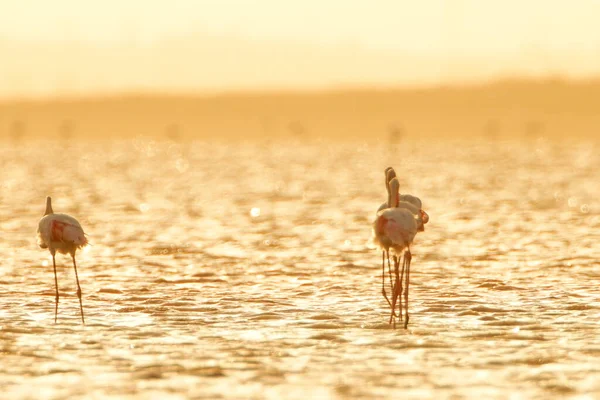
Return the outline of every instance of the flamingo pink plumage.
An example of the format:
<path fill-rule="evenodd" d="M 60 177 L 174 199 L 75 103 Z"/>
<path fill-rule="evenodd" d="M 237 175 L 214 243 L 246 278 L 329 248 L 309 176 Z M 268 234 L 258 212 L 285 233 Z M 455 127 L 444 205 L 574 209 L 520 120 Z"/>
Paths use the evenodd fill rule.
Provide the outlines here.
<path fill-rule="evenodd" d="M 52 256 L 54 269 L 56 296 L 55 297 L 55 324 L 57 320 L 57 313 L 59 298 L 58 284 L 57 279 L 55 257 L 56 252 L 64 254 L 70 254 L 72 258 L 77 284 L 77 294 L 80 305 L 82 323 L 85 324 L 82 302 L 82 296 L 78 276 L 75 258 L 76 250 L 88 244 L 85 234 L 79 222 L 71 216 L 64 214 L 54 213 L 51 204 L 51 197 L 46 197 L 46 208 L 44 216 L 40 219 L 37 232 L 38 245 L 42 248 L 48 248 Z"/>

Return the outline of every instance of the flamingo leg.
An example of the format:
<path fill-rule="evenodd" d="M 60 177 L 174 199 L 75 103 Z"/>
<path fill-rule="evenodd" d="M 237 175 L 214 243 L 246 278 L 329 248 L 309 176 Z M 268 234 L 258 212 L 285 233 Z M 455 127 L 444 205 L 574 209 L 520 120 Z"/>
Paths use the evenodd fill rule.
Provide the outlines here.
<path fill-rule="evenodd" d="M 405 254 L 406 260 L 407 258 L 406 269 L 406 287 L 404 295 L 405 297 L 405 314 L 406 318 L 405 319 L 404 328 L 407 329 L 408 323 L 409 322 L 408 305 L 409 284 L 410 278 L 410 267 L 412 256 L 412 255 L 409 248 Z"/>
<path fill-rule="evenodd" d="M 394 320 L 395 314 L 395 309 L 397 296 L 396 295 L 397 282 L 394 282 L 391 275 L 390 276 L 390 281 L 393 282 L 392 287 L 392 303 L 391 308 L 392 312 L 390 316 L 388 324 L 392 324 L 393 321 L 394 330 L 395 328 L 395 318 Z M 396 259 L 394 256 L 394 264 L 396 267 Z"/>
<path fill-rule="evenodd" d="M 394 255 L 394 268 L 395 280 L 394 289 L 392 297 L 392 310 L 389 321 L 389 325 L 393 323 L 395 329 L 395 318 L 396 316 L 395 311 L 395 307 L 398 299 L 400 299 L 400 295 L 399 290 L 401 286 L 399 282 L 399 258 Z M 400 307 L 400 312 L 402 311 Z"/>
<path fill-rule="evenodd" d="M 82 294 L 79 282 L 76 264 L 74 253 L 72 256 L 74 269 L 76 278 L 77 286 L 77 295 L 79 300 L 81 313 L 82 323 L 85 324 L 83 308 L 82 303 Z"/>
<path fill-rule="evenodd" d="M 406 258 L 407 257 L 403 256 L 402 264 L 402 268 L 398 279 L 399 288 L 398 293 L 398 298 L 400 313 L 400 321 L 402 321 L 402 304 L 403 284 L 403 279 L 405 268 L 406 262 Z"/>
<path fill-rule="evenodd" d="M 395 285 L 394 280 L 392 276 L 392 272 L 391 265 L 389 257 L 389 251 L 385 251 L 387 252 L 388 262 L 388 269 L 390 281 L 390 285 L 392 294 L 392 296 L 394 295 L 395 287 Z M 390 307 L 392 307 L 392 311 L 394 316 L 396 316 L 394 307 L 390 303 Z M 396 262 L 395 256 L 394 258 L 393 256 L 394 262 Z"/>
<path fill-rule="evenodd" d="M 56 289 L 55 296 L 55 324 L 57 321 L 57 314 L 59 299 L 59 292 L 58 287 L 57 276 L 55 260 L 55 255 L 56 254 L 52 253 L 53 265 L 54 269 L 55 285 L 55 291 Z"/>
<path fill-rule="evenodd" d="M 402 280 L 401 276 L 403 275 L 399 274 L 399 269 L 400 257 L 398 257 L 395 269 L 396 281 L 396 294 L 399 307 L 399 319 L 401 322 L 403 318 L 402 315 L 402 293 L 403 287 Z M 404 271 L 404 260 L 403 258 L 402 271 Z"/>
<path fill-rule="evenodd" d="M 388 274 L 389 272 L 390 283 L 392 294 L 393 296 L 394 290 L 394 282 L 392 277 L 392 273 L 390 260 L 389 255 L 389 251 L 386 251 L 387 255 L 388 265 Z"/>
<path fill-rule="evenodd" d="M 386 293 L 385 288 L 385 282 L 384 284 L 385 276 L 385 251 L 383 251 L 382 254 L 382 293 L 386 300 L 389 306 L 391 307 L 391 303 Z"/>

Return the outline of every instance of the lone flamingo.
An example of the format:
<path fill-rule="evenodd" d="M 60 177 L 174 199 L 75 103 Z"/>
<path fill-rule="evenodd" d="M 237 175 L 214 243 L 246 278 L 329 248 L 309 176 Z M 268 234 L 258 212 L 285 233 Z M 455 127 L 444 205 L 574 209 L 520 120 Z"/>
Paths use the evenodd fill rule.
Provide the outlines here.
<path fill-rule="evenodd" d="M 410 248 L 415 236 L 424 224 L 423 215 L 428 215 L 411 203 L 399 201 L 399 183 L 396 177 L 389 182 L 390 204 L 392 207 L 378 212 L 377 217 L 373 225 L 373 229 L 375 237 L 373 241 L 381 247 L 383 251 L 389 253 L 390 248 L 395 252 L 394 256 L 396 284 L 392 286 L 393 290 L 392 297 L 390 323 L 394 322 L 396 299 L 400 304 L 400 317 L 402 320 L 402 280 L 405 268 L 407 273 L 406 284 L 406 289 L 404 293 L 405 301 L 405 329 L 408 324 L 408 292 L 410 264 L 412 256 L 410 252 Z M 404 254 L 402 269 L 402 274 L 399 273 L 399 258 Z"/>
<path fill-rule="evenodd" d="M 48 248 L 52 256 L 53 262 L 55 281 L 56 294 L 55 299 L 55 322 L 56 324 L 59 298 L 58 284 L 56 270 L 55 255 L 57 251 L 63 254 L 70 254 L 72 258 L 77 284 L 77 294 L 80 305 L 82 323 L 85 324 L 81 290 L 78 278 L 75 256 L 76 250 L 88 244 L 85 234 L 79 222 L 74 218 L 66 214 L 55 214 L 52 208 L 50 196 L 46 197 L 46 209 L 43 217 L 40 219 L 37 234 L 38 245 L 42 248 Z"/>

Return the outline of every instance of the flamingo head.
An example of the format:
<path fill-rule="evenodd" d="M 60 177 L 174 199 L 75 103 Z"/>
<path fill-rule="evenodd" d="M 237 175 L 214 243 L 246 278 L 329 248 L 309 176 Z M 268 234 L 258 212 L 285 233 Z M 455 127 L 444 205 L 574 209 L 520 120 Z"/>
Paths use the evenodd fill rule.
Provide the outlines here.
<path fill-rule="evenodd" d="M 390 185 L 389 184 L 389 183 L 392 179 L 397 177 L 397 176 L 394 169 L 392 167 L 388 167 L 386 170 L 386 184 Z"/>
<path fill-rule="evenodd" d="M 418 229 L 418 231 L 423 232 L 424 230 L 424 225 L 429 221 L 429 217 L 427 213 L 423 210 L 421 209 L 420 211 L 421 223 Z"/>

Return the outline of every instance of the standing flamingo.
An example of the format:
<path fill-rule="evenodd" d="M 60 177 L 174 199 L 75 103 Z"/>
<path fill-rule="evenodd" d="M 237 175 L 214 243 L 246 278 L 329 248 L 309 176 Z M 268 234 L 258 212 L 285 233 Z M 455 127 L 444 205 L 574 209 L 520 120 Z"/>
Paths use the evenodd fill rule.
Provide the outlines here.
<path fill-rule="evenodd" d="M 405 329 L 407 326 L 409 317 L 408 314 L 408 292 L 410 263 L 412 256 L 410 252 L 410 246 L 422 223 L 420 210 L 410 203 L 399 201 L 399 183 L 396 177 L 390 181 L 390 202 L 392 208 L 385 209 L 379 212 L 373 226 L 374 236 L 374 240 L 385 252 L 389 252 L 390 248 L 394 251 L 394 255 L 396 283 L 393 287 L 392 300 L 392 314 L 390 318 L 390 324 L 394 320 L 396 300 L 400 302 L 400 315 L 402 315 L 402 302 L 401 298 L 402 292 L 402 279 L 405 267 L 407 272 L 406 289 L 404 293 L 405 301 Z M 402 274 L 399 274 L 399 257 L 404 254 L 402 269 Z"/>
<path fill-rule="evenodd" d="M 404 277 L 404 272 L 406 268 L 406 289 L 404 293 L 405 299 L 405 309 L 406 319 L 404 324 L 405 330 L 407 327 L 409 318 L 408 315 L 408 293 L 409 283 L 410 265 L 412 258 L 412 254 L 408 246 L 403 259 L 402 269 L 399 277 L 396 272 L 396 286 L 395 284 L 392 289 L 393 295 L 393 307 L 395 306 L 394 297 L 396 295 L 398 296 L 400 309 L 400 319 L 402 322 L 402 303 L 401 299 L 402 293 L 402 281 Z M 429 216 L 422 208 L 422 202 L 418 197 L 408 194 L 399 194 L 399 203 L 398 207 L 409 209 L 414 214 L 418 216 L 417 221 L 417 232 L 424 232 L 424 225 L 429 222 Z M 395 270 L 397 273 L 398 267 L 398 260 L 394 256 Z M 395 317 L 395 312 L 392 312 L 390 318 Z M 399 287 L 397 287 L 399 282 Z"/>
<path fill-rule="evenodd" d="M 381 211 L 391 207 L 392 203 L 389 183 L 392 179 L 396 177 L 395 170 L 391 167 L 385 168 L 385 183 L 387 194 L 387 201 L 381 204 L 377 211 L 378 213 Z M 390 277 L 390 283 L 392 280 L 391 266 L 390 264 L 389 253 L 386 249 L 382 249 L 382 293 L 387 302 L 391 307 L 392 305 L 386 293 L 385 288 L 385 260 L 387 255 L 388 264 L 388 268 Z M 393 286 L 391 282 L 392 288 L 393 293 Z"/>
<path fill-rule="evenodd" d="M 396 176 L 396 171 L 391 167 L 385 168 L 385 186 L 388 197 L 387 201 L 381 204 L 377 212 L 384 210 L 393 206 L 391 198 L 392 191 L 398 194 L 398 203 L 395 207 L 405 208 L 414 214 L 420 216 L 417 220 L 417 231 L 422 233 L 425 229 L 424 225 L 429 221 L 429 217 L 426 212 L 422 210 L 422 202 L 418 197 L 408 194 L 399 194 L 400 189 L 399 185 L 394 184 L 394 188 L 390 188 L 390 183 Z M 392 305 L 385 291 L 385 259 L 387 254 L 389 276 L 390 274 L 390 285 L 392 289 L 392 293 L 394 293 L 394 283 L 392 277 L 392 272 L 389 253 L 383 248 L 381 258 L 382 258 L 381 273 L 381 291 L 387 302 L 391 307 Z M 399 261 L 393 255 L 394 265 Z M 400 276 L 403 277 L 404 273 L 404 265 Z M 400 310 L 402 310 L 402 301 L 400 297 Z M 402 312 L 399 319 L 402 321 Z M 392 311 L 394 317 L 396 312 Z"/>
<path fill-rule="evenodd" d="M 57 251 L 63 254 L 70 254 L 72 258 L 77 284 L 77 294 L 80 305 L 82 323 L 85 324 L 81 290 L 78 278 L 75 256 L 76 250 L 88 244 L 85 234 L 79 222 L 74 218 L 66 214 L 55 214 L 52 208 L 50 196 L 46 197 L 46 209 L 43 217 L 40 219 L 37 234 L 38 245 L 42 248 L 48 248 L 52 256 L 54 270 L 56 294 L 55 299 L 55 322 L 56 324 L 59 298 L 57 275 L 56 270 L 55 255 Z"/>

